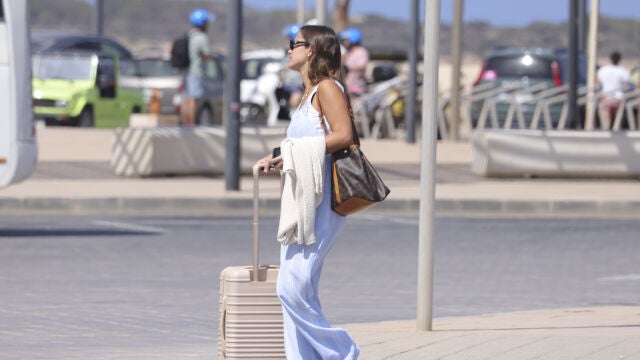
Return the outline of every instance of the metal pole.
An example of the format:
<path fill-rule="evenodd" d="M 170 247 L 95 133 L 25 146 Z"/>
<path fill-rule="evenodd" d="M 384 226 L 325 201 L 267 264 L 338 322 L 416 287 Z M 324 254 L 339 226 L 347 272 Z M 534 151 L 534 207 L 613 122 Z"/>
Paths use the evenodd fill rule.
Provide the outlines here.
<path fill-rule="evenodd" d="M 406 142 L 410 143 L 415 143 L 416 139 L 416 119 L 417 75 L 417 63 L 419 44 L 419 0 L 411 0 L 410 19 L 410 35 L 409 60 L 408 98 L 405 108 L 405 122 L 407 126 Z"/>
<path fill-rule="evenodd" d="M 585 53 L 586 47 L 586 21 L 587 14 L 586 7 L 586 0 L 579 0 L 578 3 L 578 43 L 577 47 L 578 49 L 578 53 L 581 54 Z"/>
<path fill-rule="evenodd" d="M 297 23 L 301 25 L 304 24 L 305 12 L 305 0 L 298 0 L 297 11 Z"/>
<path fill-rule="evenodd" d="M 239 124 L 240 96 L 241 48 L 242 50 L 242 0 L 230 0 L 228 14 L 229 21 L 228 40 L 228 73 L 226 85 L 226 105 L 225 109 L 226 129 L 226 141 L 225 148 L 226 152 L 225 161 L 225 177 L 227 190 L 239 190 L 240 174 L 240 128 Z"/>
<path fill-rule="evenodd" d="M 425 25 L 424 38 L 422 109 L 422 138 L 421 151 L 422 157 L 420 175 L 420 215 L 418 261 L 417 308 L 417 331 L 432 331 L 433 274 L 433 234 L 435 199 L 436 152 L 437 130 L 437 107 L 438 85 L 440 5 L 440 0 L 426 0 L 424 21 Z"/>
<path fill-rule="evenodd" d="M 104 9 L 104 4 L 103 0 L 95 0 L 94 4 L 92 24 L 93 28 L 93 32 L 95 35 L 102 36 L 104 33 L 103 25 Z"/>
<path fill-rule="evenodd" d="M 327 5 L 326 0 L 317 0 L 316 3 L 316 20 L 317 18 L 319 24 L 322 25 L 326 25 L 327 23 Z"/>
<path fill-rule="evenodd" d="M 596 96 L 594 89 L 596 81 L 597 43 L 598 24 L 599 12 L 599 0 L 591 0 L 590 5 L 588 41 L 587 77 L 587 91 L 586 118 L 585 129 L 590 130 L 594 130 L 594 122 L 596 103 Z"/>
<path fill-rule="evenodd" d="M 460 86 L 462 38 L 463 0 L 454 0 L 454 9 L 452 29 L 451 50 L 452 62 L 451 95 L 450 99 L 451 117 L 449 126 L 450 130 L 450 138 L 455 141 L 459 139 L 460 115 Z"/>
<path fill-rule="evenodd" d="M 582 127 L 581 124 L 582 119 L 578 119 L 577 102 L 577 84 L 578 72 L 577 49 L 578 38 L 577 19 L 577 6 L 578 0 L 569 0 L 569 16 L 568 20 L 569 30 L 568 68 L 569 74 L 568 110 L 568 119 L 569 123 L 574 122 L 575 128 L 578 129 Z"/>

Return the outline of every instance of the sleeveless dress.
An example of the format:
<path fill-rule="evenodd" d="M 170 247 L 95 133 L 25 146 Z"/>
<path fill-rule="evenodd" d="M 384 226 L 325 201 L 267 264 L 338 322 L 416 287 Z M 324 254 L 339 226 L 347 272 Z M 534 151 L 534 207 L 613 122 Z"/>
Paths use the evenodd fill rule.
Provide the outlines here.
<path fill-rule="evenodd" d="M 280 269 L 277 284 L 277 292 L 283 307 L 285 349 L 288 360 L 343 359 L 357 359 L 360 350 L 347 332 L 343 329 L 331 327 L 322 312 L 318 295 L 318 286 L 324 260 L 336 241 L 337 235 L 343 227 L 345 218 L 331 210 L 331 170 L 330 155 L 326 155 L 323 182 L 324 189 L 322 202 L 316 209 L 315 226 L 316 242 L 311 245 L 293 243 L 281 247 Z M 290 125 L 287 130 L 287 136 L 293 138 L 325 135 L 320 119 L 320 113 L 311 105 L 311 101 L 318 91 L 317 85 L 302 105 L 293 113 Z M 324 119 L 327 129 L 331 131 L 329 123 Z"/>

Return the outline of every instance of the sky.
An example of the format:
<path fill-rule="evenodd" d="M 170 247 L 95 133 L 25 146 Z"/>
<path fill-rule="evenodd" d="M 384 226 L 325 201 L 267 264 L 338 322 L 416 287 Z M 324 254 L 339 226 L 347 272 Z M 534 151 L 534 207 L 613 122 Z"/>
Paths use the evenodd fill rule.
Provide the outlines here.
<path fill-rule="evenodd" d="M 517 27 L 526 26 L 534 21 L 562 22 L 566 21 L 569 10 L 569 0 L 475 0 L 465 0 L 463 9 L 465 22 L 475 20 L 486 21 L 497 27 Z M 376 14 L 399 19 L 408 19 L 410 8 L 410 0 L 351 0 L 350 9 L 350 14 Z M 601 15 L 613 17 L 630 18 L 640 21 L 640 0 L 600 0 L 600 9 Z M 243 0 L 244 5 L 263 9 L 282 8 L 297 9 L 298 0 Z M 451 23 L 454 0 L 441 0 L 441 22 L 446 23 Z M 305 0 L 307 9 L 315 10 L 315 0 Z M 329 12 L 333 7 L 334 0 L 327 0 Z M 421 0 L 420 4 L 424 4 L 426 0 Z M 421 7 L 421 15 L 424 10 Z M 587 0 L 587 4 L 591 2 Z"/>

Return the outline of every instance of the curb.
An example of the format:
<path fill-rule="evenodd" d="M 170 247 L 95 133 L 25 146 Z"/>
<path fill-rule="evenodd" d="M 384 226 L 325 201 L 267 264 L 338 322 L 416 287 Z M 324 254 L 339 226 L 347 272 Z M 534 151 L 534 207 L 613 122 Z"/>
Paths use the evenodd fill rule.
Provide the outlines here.
<path fill-rule="evenodd" d="M 6 215 L 24 213 L 63 214 L 138 214 L 142 213 L 163 214 L 175 214 L 226 215 L 247 216 L 252 214 L 252 199 L 240 198 L 128 198 L 111 197 L 102 198 L 0 198 L 0 214 Z M 481 216 L 487 215 L 508 217 L 519 216 L 570 216 L 593 217 L 640 217 L 640 201 L 612 201 L 512 200 L 444 199 L 436 201 L 436 215 Z M 418 216 L 420 205 L 419 199 L 388 199 L 382 203 L 366 210 L 366 214 L 377 214 L 403 216 Z M 264 198 L 260 200 L 261 214 L 278 215 L 280 210 L 280 200 L 276 198 Z"/>

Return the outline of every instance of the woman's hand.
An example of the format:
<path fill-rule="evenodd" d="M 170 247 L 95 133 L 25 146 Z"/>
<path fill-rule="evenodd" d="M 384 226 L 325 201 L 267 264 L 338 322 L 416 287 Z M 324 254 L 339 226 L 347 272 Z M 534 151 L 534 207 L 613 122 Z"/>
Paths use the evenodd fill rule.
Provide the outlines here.
<path fill-rule="evenodd" d="M 256 163 L 261 163 L 262 167 L 260 174 L 268 174 L 282 170 L 283 166 L 282 161 L 282 156 L 278 156 L 274 158 L 272 154 L 268 154 L 268 155 L 264 157 Z"/>

